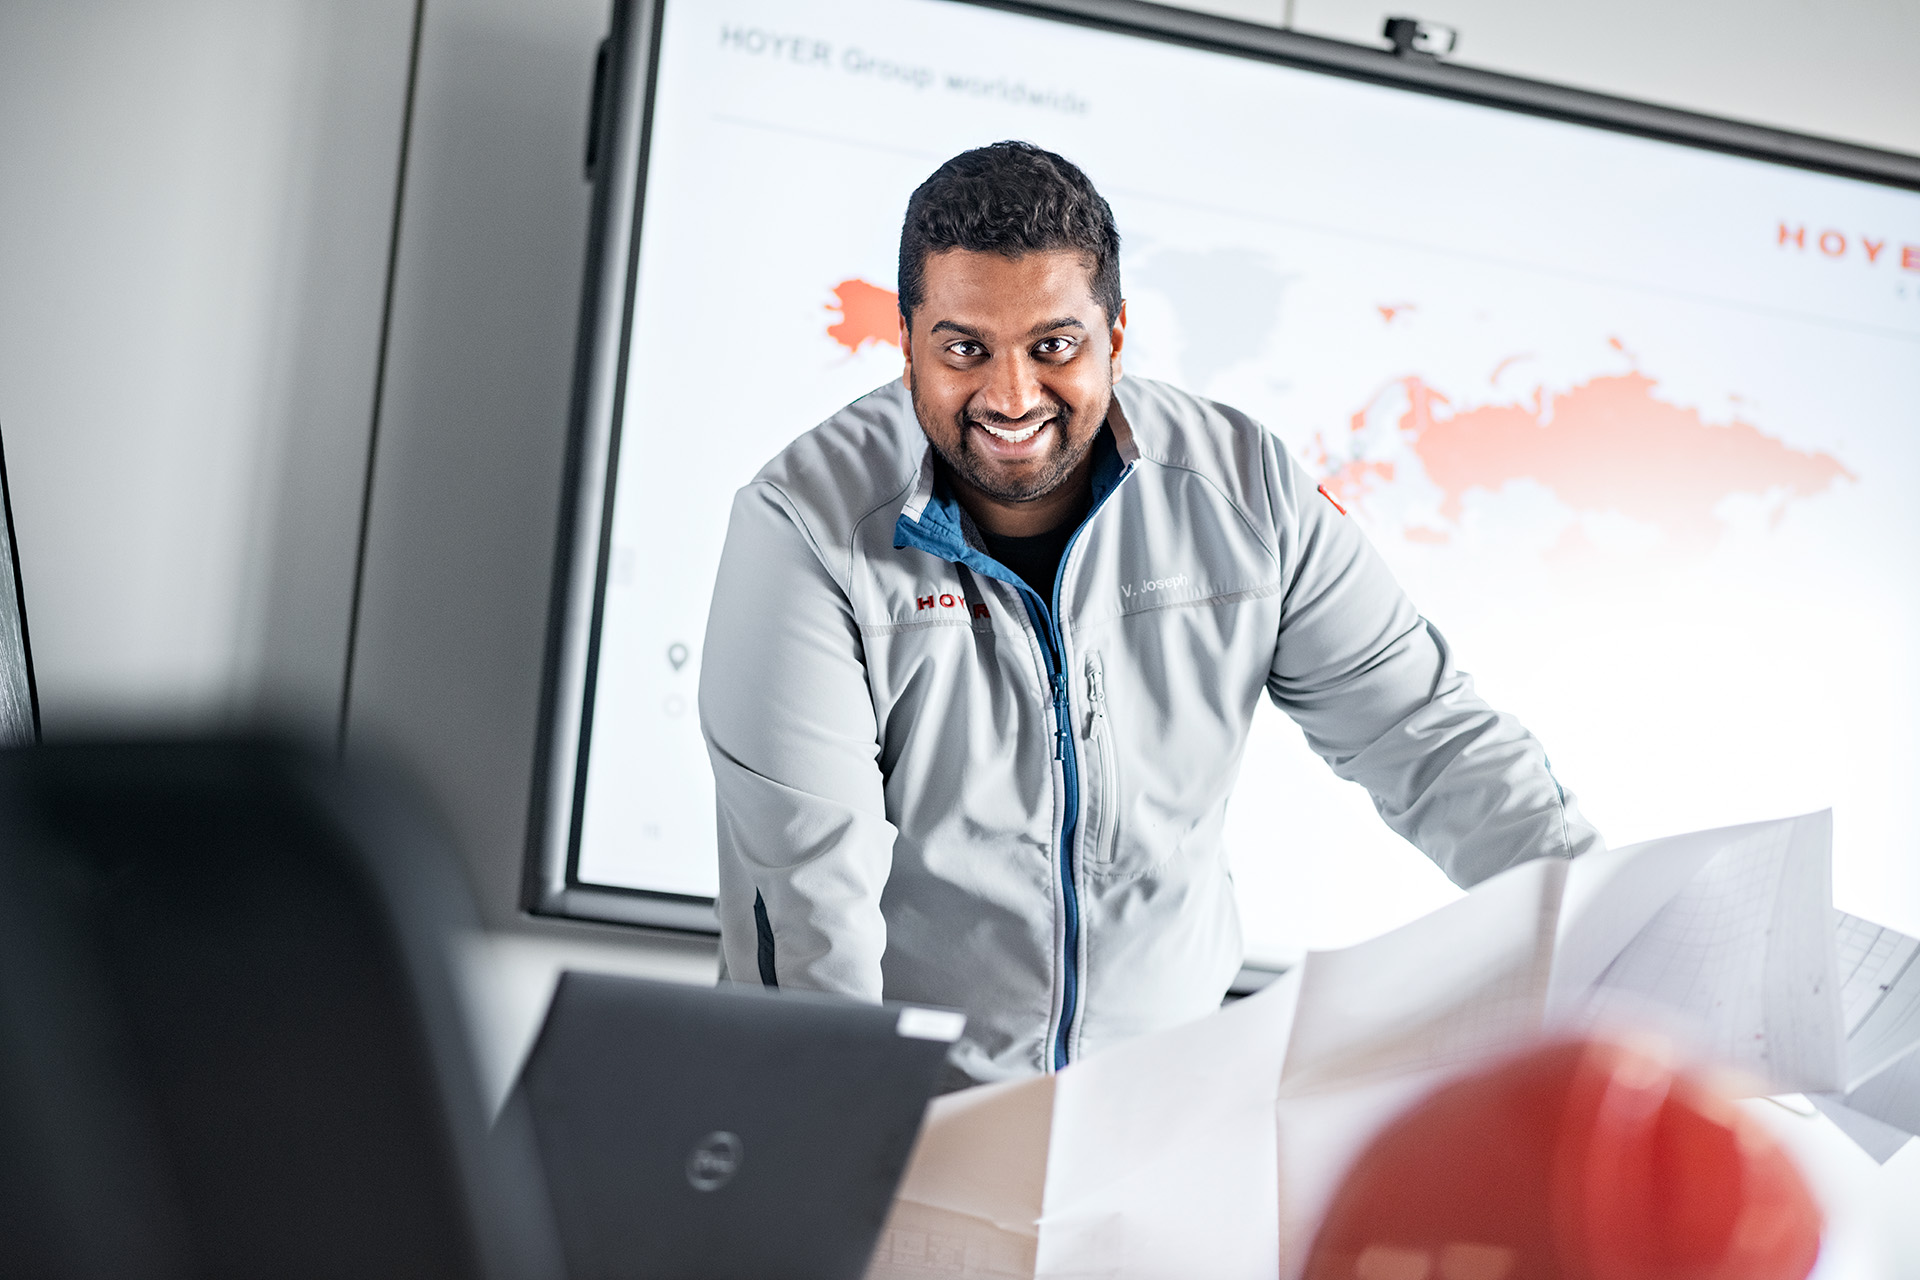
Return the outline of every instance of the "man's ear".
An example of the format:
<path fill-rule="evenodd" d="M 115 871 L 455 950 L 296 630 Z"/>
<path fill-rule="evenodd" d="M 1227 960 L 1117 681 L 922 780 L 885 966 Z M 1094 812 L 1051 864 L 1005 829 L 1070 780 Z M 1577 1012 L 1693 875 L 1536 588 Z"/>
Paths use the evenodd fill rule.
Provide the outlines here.
<path fill-rule="evenodd" d="M 902 353 L 904 365 L 902 380 L 908 390 L 912 391 L 912 368 L 910 344 L 910 326 L 906 317 L 903 313 L 899 318 L 899 346 Z"/>
<path fill-rule="evenodd" d="M 1126 303 L 1123 298 L 1110 330 L 1111 381 L 1116 383 L 1122 378 L 1122 362 L 1121 358 L 1127 315 Z"/>

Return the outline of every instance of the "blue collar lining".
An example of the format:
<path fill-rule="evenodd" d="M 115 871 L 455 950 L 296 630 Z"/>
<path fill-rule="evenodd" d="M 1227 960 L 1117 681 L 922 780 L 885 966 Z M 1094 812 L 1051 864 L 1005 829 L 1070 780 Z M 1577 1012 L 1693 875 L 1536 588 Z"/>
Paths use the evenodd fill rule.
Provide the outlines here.
<path fill-rule="evenodd" d="M 965 534 L 965 513 L 943 473 L 937 471 L 932 494 L 917 520 L 903 513 L 896 522 L 893 544 L 896 549 L 911 547 L 966 566 L 979 573 L 1004 581 L 1031 595 L 1033 590 L 1019 577 L 983 551 L 969 543 Z M 1118 485 L 1128 469 L 1119 452 L 1110 429 L 1104 426 L 1092 445 L 1091 492 L 1086 514 L 1090 516 Z"/>

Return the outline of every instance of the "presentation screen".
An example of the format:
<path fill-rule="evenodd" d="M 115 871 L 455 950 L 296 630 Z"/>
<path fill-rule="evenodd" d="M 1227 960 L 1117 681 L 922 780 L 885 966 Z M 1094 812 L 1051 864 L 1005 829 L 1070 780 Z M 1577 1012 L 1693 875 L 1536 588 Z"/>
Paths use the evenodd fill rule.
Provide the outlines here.
<path fill-rule="evenodd" d="M 602 309 L 622 361 L 606 432 L 583 437 L 583 532 L 563 603 L 582 658 L 556 666 L 550 785 L 538 846 L 550 908 L 699 927 L 716 886 L 713 788 L 696 705 L 709 600 L 733 494 L 795 436 L 901 372 L 894 289 L 899 228 L 909 192 L 955 152 L 1001 139 L 1029 139 L 1080 164 L 1111 203 L 1121 232 L 1127 374 L 1164 380 L 1253 414 L 1362 527 L 1491 703 L 1522 718 L 1610 844 L 1832 807 L 1838 906 L 1920 934 L 1920 840 L 1911 803 L 1920 764 L 1920 195 L 1911 189 L 1076 22 L 947 0 L 671 0 L 654 11 L 630 205 L 634 228 L 621 305 Z M 1225 828 L 1252 960 L 1274 962 L 1379 933 L 1458 893 L 1316 756 L 1283 714 L 1261 707 Z"/>

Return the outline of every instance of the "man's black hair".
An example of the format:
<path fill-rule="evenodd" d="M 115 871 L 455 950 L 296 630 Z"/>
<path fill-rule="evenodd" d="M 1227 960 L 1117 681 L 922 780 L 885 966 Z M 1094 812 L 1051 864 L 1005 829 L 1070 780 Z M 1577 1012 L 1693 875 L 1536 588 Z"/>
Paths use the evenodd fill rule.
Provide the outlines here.
<path fill-rule="evenodd" d="M 951 249 L 998 253 L 1014 259 L 1035 252 L 1070 250 L 1083 253 L 1092 263 L 1092 294 L 1112 323 L 1120 308 L 1119 237 L 1109 205 L 1079 168 L 1061 156 L 1025 142 L 1005 141 L 962 153 L 947 161 L 917 188 L 909 200 L 900 242 L 898 275 L 900 311 L 908 321 L 924 295 L 924 266 L 929 255 Z"/>

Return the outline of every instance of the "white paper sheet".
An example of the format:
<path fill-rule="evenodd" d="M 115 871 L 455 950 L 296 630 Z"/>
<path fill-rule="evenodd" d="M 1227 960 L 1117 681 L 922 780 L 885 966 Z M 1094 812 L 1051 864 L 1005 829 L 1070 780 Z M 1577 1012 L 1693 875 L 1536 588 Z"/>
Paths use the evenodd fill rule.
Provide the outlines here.
<path fill-rule="evenodd" d="M 1036 1236 L 1048 1171 L 1055 1089 L 1060 1076 L 1039 1076 L 1028 1079 L 978 1087 L 936 1098 L 930 1105 L 896 1198 L 976 1218 L 1006 1232 Z"/>
<path fill-rule="evenodd" d="M 1712 832 L 1720 847 L 1627 944 L 1601 976 L 1587 1004 L 1588 1015 L 1603 1026 L 1645 1021 L 1650 1006 L 1686 1020 L 1696 1040 L 1695 1048 L 1725 1066 L 1746 1071 L 1776 1092 L 1828 1092 L 1841 1088 L 1845 1074 L 1839 979 L 1831 937 L 1831 813 L 1825 812 Z"/>
<path fill-rule="evenodd" d="M 1343 950 L 1309 953 L 1282 1078 L 1284 1093 L 1299 1094 L 1472 1060 L 1524 1043 L 1540 1030 L 1550 974 L 1559 904 L 1569 863 L 1542 859 L 1514 867 L 1478 886 L 1467 896 L 1390 933 Z"/>
<path fill-rule="evenodd" d="M 1811 1101 L 1877 1162 L 1886 1163 L 1920 1127 L 1920 941 L 1865 919 L 1834 911 L 1835 952 L 1842 985 L 1842 1012 L 1847 1034 L 1845 1050 L 1848 1092 L 1811 1097 Z"/>
<path fill-rule="evenodd" d="M 1300 979 L 1294 972 L 1212 1017 L 1120 1045 L 1057 1075 L 963 1091 L 933 1103 L 867 1279 L 910 1280 L 936 1275 L 1077 1280 L 1081 1277 L 1164 1277 L 1192 1275 L 1193 1259 L 1206 1258 L 1209 1280 L 1271 1280 L 1276 1273 L 1279 1202 L 1273 1107 Z"/>
<path fill-rule="evenodd" d="M 1043 1280 L 1085 1277 L 1191 1277 L 1202 1258 L 1207 1280 L 1273 1280 L 1277 1268 L 1280 1191 L 1272 1114 L 1300 986 L 1297 969 L 1257 993 L 1197 1022 L 1120 1045 L 1061 1072 L 1055 1101 L 1054 1154 L 1048 1172 L 1036 1273 Z"/>
<path fill-rule="evenodd" d="M 1848 1087 L 1857 1087 L 1920 1045 L 1920 941 L 1856 916 L 1835 912 L 1835 946 L 1842 983 L 1842 1003 L 1847 1035 L 1846 1070 Z"/>
<path fill-rule="evenodd" d="M 998 1280 L 1031 1280 L 1037 1239 L 1033 1234 L 1008 1231 L 982 1219 L 908 1200 L 896 1200 L 879 1238 L 865 1280 Z"/>
<path fill-rule="evenodd" d="M 1555 930 L 1555 951 L 1548 1003 L 1550 1016 L 1559 1017 L 1583 1009 L 1602 974 L 1688 882 L 1726 846 L 1728 830 L 1720 829 L 1674 836 L 1597 852 L 1569 863 Z"/>
<path fill-rule="evenodd" d="M 936 1098 L 929 1107 L 918 1139 L 866 1273 L 866 1280 L 921 1280 L 932 1275 L 961 1280 L 1031 1280 L 1051 1142 L 1053 1101 L 1058 1076 L 1043 1077 L 979 1087 Z"/>
<path fill-rule="evenodd" d="M 1920 1134 L 1920 1046 L 1885 1067 L 1861 1084 L 1847 1092 L 1842 1100 L 1847 1107 L 1911 1134 Z"/>
<path fill-rule="evenodd" d="M 1913 1135 L 1848 1107 L 1837 1095 L 1809 1095 L 1809 1102 L 1820 1112 L 1825 1115 L 1850 1139 L 1878 1163 L 1883 1165 L 1903 1148 Z"/>

